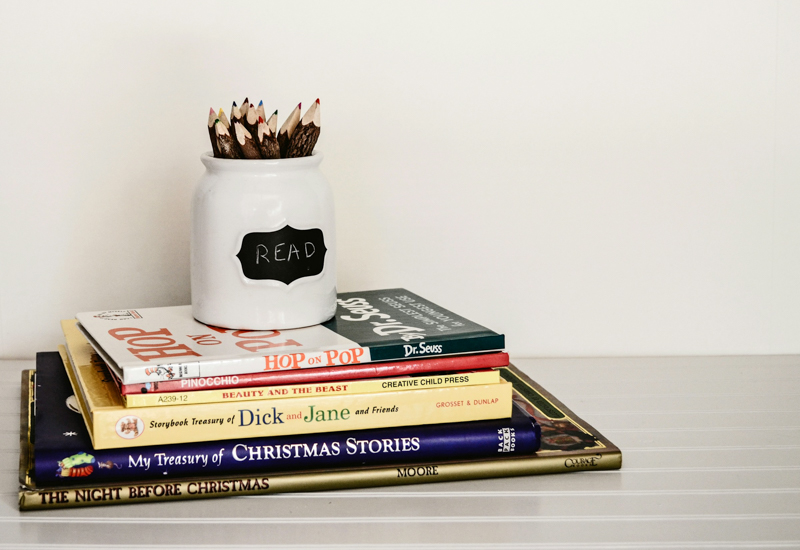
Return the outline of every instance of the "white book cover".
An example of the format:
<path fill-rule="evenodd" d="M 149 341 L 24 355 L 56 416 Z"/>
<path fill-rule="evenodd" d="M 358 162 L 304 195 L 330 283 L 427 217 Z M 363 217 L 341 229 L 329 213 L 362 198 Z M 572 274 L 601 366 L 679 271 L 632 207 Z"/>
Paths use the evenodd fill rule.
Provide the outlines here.
<path fill-rule="evenodd" d="M 192 317 L 191 306 L 181 306 L 78 313 L 77 318 L 81 330 L 98 353 L 125 385 L 186 378 L 233 375 L 273 370 L 324 367 L 399 359 L 501 350 L 504 346 L 504 337 L 402 289 L 339 294 L 336 317 L 322 325 L 279 331 L 254 331 L 223 329 L 202 324 Z"/>

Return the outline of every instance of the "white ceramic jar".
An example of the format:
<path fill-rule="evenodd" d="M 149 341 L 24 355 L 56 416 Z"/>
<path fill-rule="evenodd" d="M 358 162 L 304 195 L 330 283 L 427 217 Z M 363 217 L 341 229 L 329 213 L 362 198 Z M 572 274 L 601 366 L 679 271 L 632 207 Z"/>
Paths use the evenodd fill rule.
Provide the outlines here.
<path fill-rule="evenodd" d="M 295 328 L 321 323 L 334 316 L 336 295 L 336 254 L 333 198 L 330 186 L 319 168 L 323 156 L 319 152 L 303 158 L 260 160 L 214 158 L 209 152 L 200 157 L 207 170 L 196 186 L 192 210 L 191 256 L 191 287 L 193 315 L 199 322 L 226 328 L 264 330 Z"/>

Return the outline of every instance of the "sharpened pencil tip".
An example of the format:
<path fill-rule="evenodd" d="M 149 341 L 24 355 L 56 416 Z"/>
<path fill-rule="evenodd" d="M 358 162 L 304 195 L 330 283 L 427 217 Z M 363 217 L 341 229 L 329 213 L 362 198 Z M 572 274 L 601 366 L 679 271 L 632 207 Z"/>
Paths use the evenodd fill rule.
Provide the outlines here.
<path fill-rule="evenodd" d="M 318 104 L 320 104 L 320 101 L 318 97 L 316 100 L 317 105 Z"/>
<path fill-rule="evenodd" d="M 260 108 L 263 104 L 263 100 L 260 100 L 259 103 L 258 107 L 259 106 Z"/>
<path fill-rule="evenodd" d="M 258 122 L 260 123 L 264 123 L 265 122 L 263 118 L 260 115 L 258 118 Z"/>
<path fill-rule="evenodd" d="M 301 109 L 301 103 L 298 103 L 297 109 Z"/>
<path fill-rule="evenodd" d="M 235 101 L 233 101 L 233 106 L 236 107 L 237 105 Z"/>
<path fill-rule="evenodd" d="M 278 110 L 276 108 L 276 110 L 273 114 L 273 115 L 277 115 L 278 114 Z"/>
<path fill-rule="evenodd" d="M 212 108 L 210 108 L 209 114 L 212 115 L 216 112 L 215 111 L 212 106 Z"/>

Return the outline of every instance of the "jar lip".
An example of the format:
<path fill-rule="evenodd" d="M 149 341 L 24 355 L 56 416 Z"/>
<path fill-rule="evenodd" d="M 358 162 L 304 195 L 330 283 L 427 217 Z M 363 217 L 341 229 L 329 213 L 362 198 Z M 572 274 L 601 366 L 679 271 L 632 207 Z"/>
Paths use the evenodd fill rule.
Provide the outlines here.
<path fill-rule="evenodd" d="M 318 166 L 323 159 L 323 153 L 314 150 L 311 155 L 305 157 L 273 159 L 235 159 L 215 158 L 210 150 L 209 151 L 202 154 L 200 159 L 209 171 L 255 172 L 260 172 L 265 170 L 278 171 L 290 170 Z"/>

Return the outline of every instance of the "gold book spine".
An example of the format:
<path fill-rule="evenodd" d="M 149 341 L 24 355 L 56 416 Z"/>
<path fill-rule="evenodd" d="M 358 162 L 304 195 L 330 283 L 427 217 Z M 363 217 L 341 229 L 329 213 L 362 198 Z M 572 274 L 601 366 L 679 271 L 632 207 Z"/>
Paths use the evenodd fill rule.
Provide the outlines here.
<path fill-rule="evenodd" d="M 387 379 L 375 379 L 259 387 L 244 387 L 220 390 L 206 390 L 179 392 L 132 394 L 123 396 L 127 408 L 171 405 L 188 405 L 212 403 L 223 403 L 301 397 L 309 397 L 374 393 L 383 393 L 408 390 L 466 386 L 499 383 L 500 379 L 499 371 L 494 370 L 474 372 L 445 374 L 429 376 L 402 377 Z"/>
<path fill-rule="evenodd" d="M 619 451 L 564 455 L 560 453 L 526 458 L 443 464 L 420 464 L 370 469 L 284 474 L 272 476 L 237 477 L 209 480 L 194 479 L 152 483 L 137 483 L 80 488 L 21 490 L 19 496 L 20 510 L 38 510 L 70 507 L 133 503 L 280 493 L 346 489 L 517 476 L 593 470 L 620 469 L 622 457 Z"/>
<path fill-rule="evenodd" d="M 30 485 L 32 481 L 30 475 L 33 459 L 30 441 L 31 441 L 31 428 L 34 418 L 34 399 L 36 388 L 35 370 L 30 369 L 28 370 L 23 370 L 21 374 L 21 396 L 20 419 L 20 447 L 19 470 L 19 481 L 22 486 L 26 486 Z"/>

